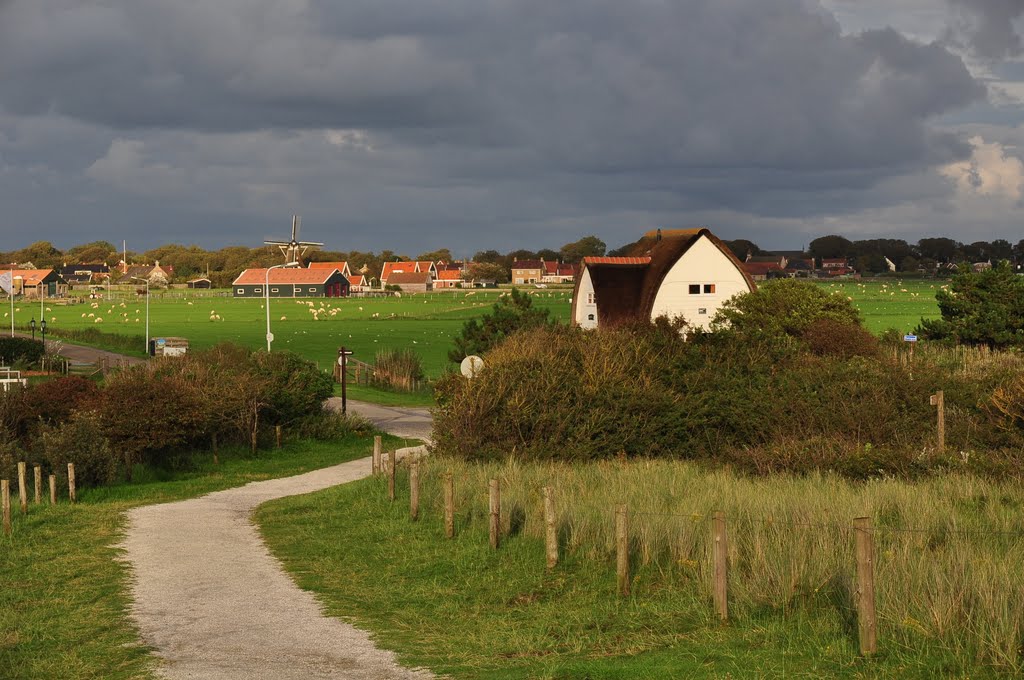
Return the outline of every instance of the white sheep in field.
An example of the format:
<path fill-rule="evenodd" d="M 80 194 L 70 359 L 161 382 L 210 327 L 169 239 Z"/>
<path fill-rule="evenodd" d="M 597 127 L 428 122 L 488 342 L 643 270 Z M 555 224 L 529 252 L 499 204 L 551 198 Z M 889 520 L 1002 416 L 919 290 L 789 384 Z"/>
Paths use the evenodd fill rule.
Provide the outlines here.
<path fill-rule="evenodd" d="M 287 318 L 286 316 L 281 316 L 280 319 L 280 321 L 284 321 L 288 319 Z"/>
<path fill-rule="evenodd" d="M 103 321 L 104 320 L 100 317 L 96 317 L 94 320 L 94 323 L 102 323 Z"/>

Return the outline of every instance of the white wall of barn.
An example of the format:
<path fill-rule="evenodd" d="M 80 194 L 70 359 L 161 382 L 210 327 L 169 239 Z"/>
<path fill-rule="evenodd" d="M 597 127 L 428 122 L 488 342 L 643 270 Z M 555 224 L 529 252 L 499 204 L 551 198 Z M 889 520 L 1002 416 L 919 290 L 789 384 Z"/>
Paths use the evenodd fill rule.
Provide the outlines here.
<path fill-rule="evenodd" d="M 597 328 L 598 322 L 598 311 L 594 288 L 589 269 L 584 267 L 582 272 L 576 305 L 576 317 L 574 320 L 578 325 L 585 329 L 590 329 Z"/>
<path fill-rule="evenodd" d="M 705 236 L 701 236 L 670 269 L 656 295 L 652 310 L 652 319 L 662 315 L 673 317 L 681 315 L 694 327 L 709 328 L 711 321 L 724 302 L 738 293 L 750 292 L 750 288 L 743 274 L 725 254 Z M 699 293 L 691 293 L 691 286 L 699 286 Z M 713 292 L 706 292 L 708 286 L 713 286 Z"/>

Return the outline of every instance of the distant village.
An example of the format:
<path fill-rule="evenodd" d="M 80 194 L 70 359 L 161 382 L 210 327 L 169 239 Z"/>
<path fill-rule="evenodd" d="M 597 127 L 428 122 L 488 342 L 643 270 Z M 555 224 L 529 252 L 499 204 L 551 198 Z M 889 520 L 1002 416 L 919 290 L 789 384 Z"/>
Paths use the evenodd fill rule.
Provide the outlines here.
<path fill-rule="evenodd" d="M 599 238 L 590 235 L 556 250 L 480 251 L 470 258 L 454 258 L 446 248 L 413 259 L 388 252 L 368 253 L 313 250 L 297 267 L 280 267 L 281 255 L 270 248 L 227 247 L 218 251 L 205 251 L 196 247 L 166 246 L 139 254 L 116 250 L 108 242 L 96 242 L 61 252 L 45 241 L 5 255 L 11 260 L 0 266 L 0 289 L 15 296 L 61 298 L 73 289 L 100 294 L 108 286 L 195 289 L 230 288 L 235 297 L 338 297 L 399 292 L 414 293 L 461 288 L 492 288 L 502 284 L 545 287 L 575 284 L 586 257 L 615 257 L 630 251 L 634 243 L 609 251 Z M 948 276 L 965 263 L 979 271 L 1002 259 L 1024 264 L 1024 241 L 1015 245 L 1001 240 L 964 244 L 945 238 L 923 239 L 916 244 L 890 239 L 850 241 L 838 235 L 814 239 L 804 250 L 762 250 L 749 240 L 722 241 L 753 282 L 785 277 L 826 279 L 871 276 Z M 37 265 L 31 256 L 47 261 Z"/>

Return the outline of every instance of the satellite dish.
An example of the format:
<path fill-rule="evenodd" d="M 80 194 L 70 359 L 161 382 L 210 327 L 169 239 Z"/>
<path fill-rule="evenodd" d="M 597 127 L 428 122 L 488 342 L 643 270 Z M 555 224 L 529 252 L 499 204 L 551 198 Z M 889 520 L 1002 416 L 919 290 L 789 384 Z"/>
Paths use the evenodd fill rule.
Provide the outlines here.
<path fill-rule="evenodd" d="M 484 367 L 484 363 L 482 359 L 475 355 L 471 355 L 464 358 L 460 367 L 462 375 L 468 378 L 473 378 L 480 374 Z"/>

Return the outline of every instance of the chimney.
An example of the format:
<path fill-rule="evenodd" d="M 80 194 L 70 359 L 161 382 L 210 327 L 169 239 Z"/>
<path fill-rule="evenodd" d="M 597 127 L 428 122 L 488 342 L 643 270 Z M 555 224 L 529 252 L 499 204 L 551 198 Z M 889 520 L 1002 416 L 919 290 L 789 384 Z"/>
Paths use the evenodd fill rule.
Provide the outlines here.
<path fill-rule="evenodd" d="M 658 227 L 656 237 L 656 241 L 661 241 L 662 239 L 662 229 Z"/>

